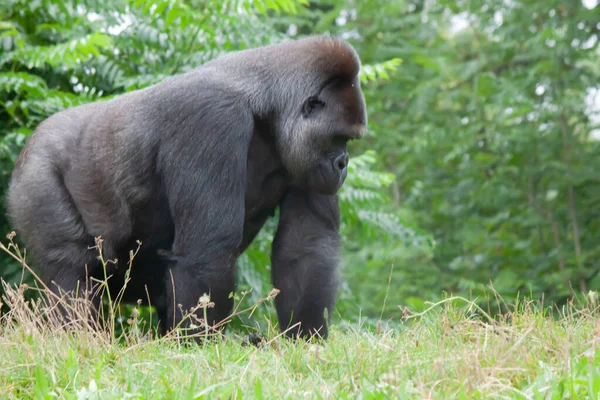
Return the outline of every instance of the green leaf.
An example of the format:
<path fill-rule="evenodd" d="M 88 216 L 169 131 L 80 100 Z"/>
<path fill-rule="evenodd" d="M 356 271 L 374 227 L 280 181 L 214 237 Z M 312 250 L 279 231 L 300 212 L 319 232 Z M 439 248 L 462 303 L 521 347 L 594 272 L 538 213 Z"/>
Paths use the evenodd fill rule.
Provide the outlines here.
<path fill-rule="evenodd" d="M 476 83 L 476 91 L 479 96 L 486 97 L 490 96 L 496 92 L 495 77 L 490 73 L 482 73 L 477 76 Z"/>
<path fill-rule="evenodd" d="M 398 67 L 403 61 L 399 58 L 394 58 L 384 62 L 375 64 L 367 65 L 363 65 L 359 74 L 361 82 L 365 82 L 381 80 L 387 80 L 390 78 L 387 71 L 396 71 Z"/>

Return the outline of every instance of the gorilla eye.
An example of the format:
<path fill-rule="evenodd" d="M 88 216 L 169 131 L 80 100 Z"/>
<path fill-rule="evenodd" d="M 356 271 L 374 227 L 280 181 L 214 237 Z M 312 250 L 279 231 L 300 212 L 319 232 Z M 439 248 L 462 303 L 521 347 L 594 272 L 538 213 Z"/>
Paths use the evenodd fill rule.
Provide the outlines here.
<path fill-rule="evenodd" d="M 304 116 L 307 116 L 316 109 L 324 107 L 325 103 L 317 97 L 315 96 L 311 96 L 304 102 L 302 112 Z"/>

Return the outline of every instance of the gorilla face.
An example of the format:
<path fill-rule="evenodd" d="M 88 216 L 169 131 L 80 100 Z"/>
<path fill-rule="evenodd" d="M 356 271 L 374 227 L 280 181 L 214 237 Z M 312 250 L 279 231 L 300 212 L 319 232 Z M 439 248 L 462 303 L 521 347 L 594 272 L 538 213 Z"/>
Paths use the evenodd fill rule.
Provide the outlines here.
<path fill-rule="evenodd" d="M 320 91 L 305 98 L 296 113 L 293 126 L 288 129 L 287 141 L 283 154 L 283 161 L 293 178 L 295 184 L 310 192 L 325 195 L 333 195 L 340 189 L 346 178 L 349 155 L 347 151 L 347 141 L 359 139 L 363 136 L 367 120 L 365 103 L 358 76 L 352 79 L 335 79 L 325 84 Z"/>

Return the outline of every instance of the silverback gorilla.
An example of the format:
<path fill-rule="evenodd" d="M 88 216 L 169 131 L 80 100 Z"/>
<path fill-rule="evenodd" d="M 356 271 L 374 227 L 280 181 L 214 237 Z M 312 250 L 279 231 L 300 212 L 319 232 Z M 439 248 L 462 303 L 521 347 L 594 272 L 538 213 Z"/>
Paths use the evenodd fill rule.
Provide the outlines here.
<path fill-rule="evenodd" d="M 367 121 L 365 102 L 358 78 L 360 63 L 355 51 L 346 41 L 328 36 L 319 36 L 232 53 L 158 84 L 110 99 L 68 109 L 53 115 L 38 126 L 17 161 L 8 192 L 8 215 L 45 281 L 53 291 L 74 292 L 91 278 L 102 279 L 104 274 L 94 239 L 102 236 L 104 259 L 118 259 L 117 264 L 108 264 L 109 285 L 122 289 L 130 251 L 142 243 L 134 261 L 124 301 L 150 298 L 160 318 L 163 333 L 182 321 L 182 311 L 193 308 L 203 294 L 209 294 L 214 307 L 207 310 L 208 325 L 227 318 L 234 304 L 229 295 L 234 289 L 234 265 L 238 256 L 249 246 L 269 216 L 279 207 L 279 222 L 271 253 L 273 286 L 280 290 L 275 302 L 280 328 L 292 337 L 328 336 L 327 323 L 335 302 L 340 242 L 338 192 L 347 175 L 347 141 L 362 137 Z"/>

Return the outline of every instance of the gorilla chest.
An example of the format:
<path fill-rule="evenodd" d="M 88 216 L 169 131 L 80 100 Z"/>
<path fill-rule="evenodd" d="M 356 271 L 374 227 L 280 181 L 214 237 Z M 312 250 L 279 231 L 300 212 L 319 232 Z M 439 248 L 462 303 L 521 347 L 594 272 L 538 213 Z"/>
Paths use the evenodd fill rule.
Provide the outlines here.
<path fill-rule="evenodd" d="M 273 173 L 261 177 L 249 176 L 247 189 L 245 195 L 245 220 L 246 222 L 267 217 L 272 214 L 285 194 L 288 184 L 285 174 L 274 170 Z"/>
<path fill-rule="evenodd" d="M 261 133 L 261 129 L 257 128 L 250 142 L 248 152 L 246 184 L 245 201 L 245 219 L 246 223 L 256 219 L 266 219 L 275 209 L 283 197 L 287 189 L 289 183 L 287 175 L 279 156 L 273 140 Z"/>
<path fill-rule="evenodd" d="M 243 239 L 239 249 L 240 253 L 244 251 L 254 239 L 268 218 L 274 214 L 276 208 L 286 193 L 288 186 L 288 182 L 287 177 L 284 171 L 280 169 L 269 169 L 267 173 L 259 168 L 255 164 L 254 168 L 248 168 L 247 187 L 245 195 L 245 214 L 243 235 Z"/>

